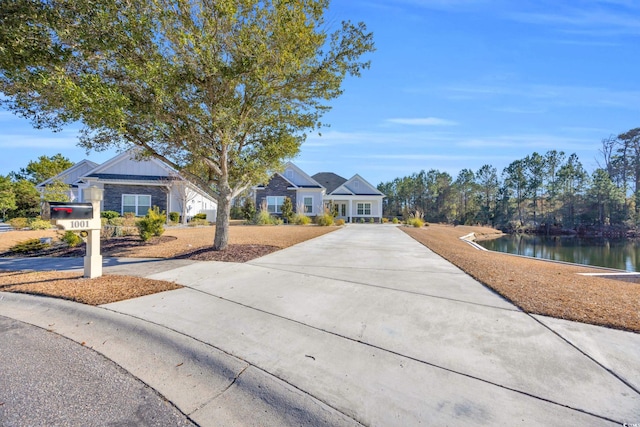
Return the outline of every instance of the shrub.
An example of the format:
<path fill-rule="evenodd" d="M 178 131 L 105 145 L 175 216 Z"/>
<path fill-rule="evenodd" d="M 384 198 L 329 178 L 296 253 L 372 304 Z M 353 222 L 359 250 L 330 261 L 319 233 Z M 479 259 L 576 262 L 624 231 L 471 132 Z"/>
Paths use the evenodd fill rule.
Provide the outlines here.
<path fill-rule="evenodd" d="M 250 222 L 253 221 L 256 215 L 256 207 L 254 201 L 251 199 L 246 199 L 243 205 L 242 210 L 243 217 L 246 221 Z"/>
<path fill-rule="evenodd" d="M 27 218 L 22 217 L 19 217 L 11 219 L 7 222 L 15 229 L 18 230 L 26 228 L 28 226 L 28 222 Z"/>
<path fill-rule="evenodd" d="M 316 217 L 316 224 L 320 225 L 321 226 L 330 226 L 334 224 L 334 217 L 330 214 L 326 212 Z"/>
<path fill-rule="evenodd" d="M 242 207 L 238 206 L 232 206 L 230 209 L 230 219 L 236 220 L 240 219 L 244 219 L 244 215 L 243 212 Z"/>
<path fill-rule="evenodd" d="M 290 223 L 292 219 L 294 214 L 292 201 L 289 197 L 285 197 L 283 203 L 281 207 L 282 217 L 287 221 L 285 222 Z"/>
<path fill-rule="evenodd" d="M 365 223 L 365 219 L 361 217 L 359 220 L 360 223 L 363 224 Z"/>
<path fill-rule="evenodd" d="M 189 221 L 188 226 L 194 227 L 197 226 L 208 226 L 209 224 L 209 222 L 205 219 L 197 218 L 199 219 L 191 219 L 193 220 Z"/>
<path fill-rule="evenodd" d="M 166 220 L 165 211 L 161 212 L 157 206 L 149 209 L 147 215 L 143 218 L 139 219 L 136 224 L 138 228 L 139 234 L 143 241 L 148 241 L 153 236 L 161 236 L 164 232 L 164 224 Z"/>
<path fill-rule="evenodd" d="M 343 219 L 338 219 L 335 221 L 335 225 L 337 226 L 341 226 L 345 225 L 345 220 Z"/>
<path fill-rule="evenodd" d="M 35 230 L 46 230 L 52 228 L 52 225 L 50 221 L 37 218 L 30 221 L 29 226 L 30 229 Z"/>
<path fill-rule="evenodd" d="M 385 224 L 389 222 L 388 218 L 384 217 L 382 219 L 382 223 Z"/>
<path fill-rule="evenodd" d="M 10 248 L 11 251 L 17 253 L 26 253 L 35 252 L 40 250 L 45 249 L 51 246 L 51 244 L 43 242 L 38 238 L 30 239 L 18 243 Z"/>
<path fill-rule="evenodd" d="M 178 212 L 170 212 L 169 214 L 169 218 L 171 222 L 176 223 L 178 223 L 180 219 L 180 213 Z"/>
<path fill-rule="evenodd" d="M 61 239 L 64 242 L 70 247 L 75 247 L 79 245 L 82 241 L 82 238 L 74 232 L 70 230 L 67 230 Z"/>
<path fill-rule="evenodd" d="M 136 223 L 138 222 L 138 218 L 136 218 L 136 214 L 132 212 L 126 212 L 123 216 L 122 224 L 119 224 L 125 227 L 137 227 Z M 115 218 L 111 221 L 115 221 L 119 218 Z"/>
<path fill-rule="evenodd" d="M 192 218 L 192 220 L 196 219 L 196 220 L 200 219 L 205 220 L 207 219 L 207 217 L 206 213 L 197 213 L 199 214 L 195 214 Z"/>
<path fill-rule="evenodd" d="M 293 223 L 297 225 L 308 225 L 312 222 L 310 217 L 307 216 L 303 214 L 295 214 L 293 218 Z"/>
<path fill-rule="evenodd" d="M 109 210 L 110 211 L 102 211 L 100 215 L 101 215 L 101 218 L 106 218 L 107 220 L 111 220 L 120 217 L 120 215 L 118 212 Z"/>
<path fill-rule="evenodd" d="M 398 218 L 396 217 L 395 216 L 392 220 L 393 225 L 394 224 L 398 224 L 399 222 Z"/>
<path fill-rule="evenodd" d="M 373 217 L 369 219 L 369 223 L 373 224 L 374 222 L 375 224 L 375 220 Z"/>
<path fill-rule="evenodd" d="M 409 225 L 418 228 L 422 227 L 424 224 L 424 222 L 419 218 L 411 218 L 407 220 L 407 225 Z"/>
<path fill-rule="evenodd" d="M 273 225 L 274 221 L 273 217 L 269 214 L 269 212 L 265 210 L 262 210 L 256 214 L 254 221 L 255 224 L 260 225 Z"/>

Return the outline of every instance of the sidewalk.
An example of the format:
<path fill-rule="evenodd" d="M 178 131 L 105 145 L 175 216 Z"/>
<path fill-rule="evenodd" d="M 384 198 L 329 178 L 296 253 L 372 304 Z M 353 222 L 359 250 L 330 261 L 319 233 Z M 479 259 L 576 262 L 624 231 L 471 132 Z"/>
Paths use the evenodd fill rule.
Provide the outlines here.
<path fill-rule="evenodd" d="M 55 321 L 55 332 L 86 343 L 156 389 L 199 425 L 378 425 L 382 426 L 433 425 L 549 425 L 620 425 L 640 422 L 640 335 L 525 314 L 392 226 L 357 224 L 244 264 L 200 262 L 160 270 L 146 277 L 180 282 L 187 288 L 94 308 L 29 296 L 0 294 L 0 314 L 44 327 Z M 131 354 L 128 347 L 139 347 Z"/>

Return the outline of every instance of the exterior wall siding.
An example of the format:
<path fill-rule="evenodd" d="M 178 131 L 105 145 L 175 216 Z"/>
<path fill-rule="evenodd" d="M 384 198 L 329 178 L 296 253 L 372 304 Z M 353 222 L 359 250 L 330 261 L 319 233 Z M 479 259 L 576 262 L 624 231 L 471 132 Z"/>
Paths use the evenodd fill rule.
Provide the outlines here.
<path fill-rule="evenodd" d="M 264 200 L 266 204 L 266 198 L 269 196 L 285 196 L 290 198 L 295 211 L 297 204 L 296 190 L 288 190 L 290 183 L 280 176 L 276 174 L 264 188 L 256 190 L 256 209 L 259 211 Z"/>
<path fill-rule="evenodd" d="M 143 195 L 151 195 L 151 205 L 159 207 L 160 211 L 164 211 L 167 212 L 167 191 L 166 187 L 156 186 L 126 185 L 114 184 L 104 184 L 104 191 L 103 210 L 110 210 L 122 213 L 122 194 Z"/>

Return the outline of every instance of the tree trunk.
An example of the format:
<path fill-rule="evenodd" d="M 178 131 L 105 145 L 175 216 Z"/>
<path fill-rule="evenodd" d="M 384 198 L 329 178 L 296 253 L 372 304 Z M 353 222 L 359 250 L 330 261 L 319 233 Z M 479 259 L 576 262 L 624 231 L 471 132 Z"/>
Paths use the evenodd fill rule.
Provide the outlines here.
<path fill-rule="evenodd" d="M 217 201 L 218 201 L 215 233 L 214 240 L 214 250 L 222 251 L 226 249 L 228 245 L 229 235 L 229 226 L 231 202 L 231 193 L 230 191 L 226 194 L 221 194 Z"/>

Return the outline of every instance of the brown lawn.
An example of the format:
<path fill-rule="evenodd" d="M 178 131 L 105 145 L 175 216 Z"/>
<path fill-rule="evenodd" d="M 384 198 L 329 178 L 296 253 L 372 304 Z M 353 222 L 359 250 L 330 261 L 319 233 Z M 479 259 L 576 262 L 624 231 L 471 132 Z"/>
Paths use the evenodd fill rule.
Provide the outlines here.
<path fill-rule="evenodd" d="M 137 237 L 120 238 L 103 241 L 102 246 L 107 249 L 102 255 L 116 257 L 170 258 L 175 257 L 208 260 L 243 262 L 333 231 L 338 227 L 300 226 L 249 226 L 237 225 L 230 227 L 230 245 L 227 251 L 211 251 L 213 242 L 215 227 L 206 227 L 168 228 L 162 237 L 144 243 Z M 76 273 L 62 272 L 12 272 L 0 271 L 0 291 L 27 293 L 61 298 L 93 305 L 105 304 L 155 293 L 180 288 L 177 284 L 168 282 L 128 276 L 106 275 L 99 278 L 87 279 Z M 54 230 L 44 231 L 15 231 L 0 233 L 0 253 L 5 252 L 17 243 L 33 238 L 52 237 L 56 240 L 60 234 Z M 81 248 L 70 253 L 83 255 L 85 249 Z"/>
<path fill-rule="evenodd" d="M 603 272 L 602 270 L 582 266 L 562 264 L 488 251 L 479 251 L 458 238 L 474 231 L 478 237 L 485 238 L 500 232 L 486 227 L 431 225 L 421 229 L 402 227 L 405 232 L 527 312 L 637 332 L 640 332 L 640 284 L 595 277 L 582 276 L 576 273 Z"/>

